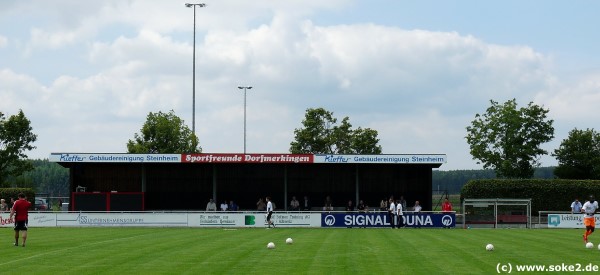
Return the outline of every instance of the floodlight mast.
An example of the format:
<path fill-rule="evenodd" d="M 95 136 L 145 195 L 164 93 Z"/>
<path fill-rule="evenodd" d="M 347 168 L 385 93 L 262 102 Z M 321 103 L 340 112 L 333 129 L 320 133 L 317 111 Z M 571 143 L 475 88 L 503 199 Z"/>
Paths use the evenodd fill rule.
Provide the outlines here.
<path fill-rule="evenodd" d="M 185 7 L 192 8 L 193 8 L 193 98 L 192 103 L 193 107 L 192 122 L 192 131 L 195 137 L 196 133 L 195 128 L 195 66 L 195 60 L 196 60 L 195 56 L 196 46 L 195 48 L 196 36 L 196 7 L 204 7 L 207 5 L 203 3 L 193 4 L 195 3 L 185 3 Z"/>
<path fill-rule="evenodd" d="M 238 86 L 238 89 L 243 89 L 244 91 L 244 150 L 244 154 L 246 154 L 246 106 L 247 106 L 246 102 L 246 98 L 247 90 L 253 88 L 250 86 Z"/>

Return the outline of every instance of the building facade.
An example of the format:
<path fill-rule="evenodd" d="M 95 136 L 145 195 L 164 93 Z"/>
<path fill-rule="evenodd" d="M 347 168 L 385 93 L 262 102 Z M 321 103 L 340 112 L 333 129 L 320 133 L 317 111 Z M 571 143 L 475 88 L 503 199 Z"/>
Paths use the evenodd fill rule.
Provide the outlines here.
<path fill-rule="evenodd" d="M 70 169 L 71 210 L 110 211 L 143 210 L 152 211 L 205 210 L 208 199 L 213 198 L 218 206 L 224 201 L 233 201 L 243 210 L 255 210 L 259 198 L 271 197 L 278 210 L 288 210 L 292 196 L 302 202 L 305 196 L 310 200 L 311 210 L 321 210 L 326 197 L 330 197 L 335 209 L 343 209 L 351 200 L 356 207 L 358 200 L 362 200 L 372 209 L 379 208 L 379 202 L 392 196 L 398 199 L 401 195 L 406 199 L 409 207 L 418 199 L 425 210 L 431 210 L 432 194 L 432 169 L 440 167 L 447 160 L 444 154 L 337 155 L 287 154 L 223 154 L 213 153 L 191 154 L 153 154 L 51 153 L 49 160 Z"/>

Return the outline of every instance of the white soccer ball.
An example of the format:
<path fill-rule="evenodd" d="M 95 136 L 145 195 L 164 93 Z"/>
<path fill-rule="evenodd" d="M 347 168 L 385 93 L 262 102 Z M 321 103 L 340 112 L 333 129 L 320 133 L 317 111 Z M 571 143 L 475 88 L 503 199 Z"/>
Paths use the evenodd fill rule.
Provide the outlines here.
<path fill-rule="evenodd" d="M 494 250 L 494 246 L 491 244 L 487 244 L 486 246 L 486 250 L 489 251 L 493 251 Z"/>
<path fill-rule="evenodd" d="M 586 248 L 590 249 L 594 247 L 593 243 L 589 242 L 587 243 L 586 244 Z"/>
<path fill-rule="evenodd" d="M 287 238 L 286 241 L 287 244 L 292 244 L 293 242 L 292 238 Z"/>
<path fill-rule="evenodd" d="M 275 244 L 273 242 L 269 242 L 267 245 L 267 248 L 270 249 L 274 249 L 275 248 Z"/>

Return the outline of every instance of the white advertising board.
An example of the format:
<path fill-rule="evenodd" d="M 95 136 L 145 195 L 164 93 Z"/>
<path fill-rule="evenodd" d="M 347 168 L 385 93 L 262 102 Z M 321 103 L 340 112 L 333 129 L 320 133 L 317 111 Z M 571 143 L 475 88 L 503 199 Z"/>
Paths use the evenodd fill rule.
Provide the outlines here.
<path fill-rule="evenodd" d="M 319 154 L 314 156 L 314 163 L 365 163 L 388 164 L 442 164 L 447 162 L 447 158 L 445 154 L 414 154 L 378 155 L 325 155 Z"/>
<path fill-rule="evenodd" d="M 45 226 L 51 227 L 56 226 L 56 214 L 50 212 L 46 213 L 30 213 L 29 218 L 28 225 L 35 227 L 47 227 Z M 0 227 L 14 227 L 14 220 L 9 218 L 11 212 L 4 212 L 0 214 Z"/>
<path fill-rule="evenodd" d="M 584 228 L 583 220 L 584 218 L 584 214 L 548 214 L 548 228 Z M 600 216 L 596 215 L 595 220 L 596 227 L 600 227 Z"/>
<path fill-rule="evenodd" d="M 188 217 L 189 219 L 189 226 L 194 227 L 266 227 L 266 215 L 263 213 L 241 213 L 206 212 L 202 213 L 190 213 Z M 320 214 L 304 213 L 273 213 L 271 218 L 277 227 L 321 227 Z"/>
<path fill-rule="evenodd" d="M 142 227 L 266 227 L 266 217 L 264 213 L 246 212 L 231 213 L 221 212 L 193 212 L 189 213 L 181 212 L 172 212 L 158 213 L 146 212 L 124 213 L 88 213 L 84 212 L 70 213 L 53 212 L 43 213 L 34 212 L 29 214 L 29 221 L 28 225 L 31 227 L 90 227 Z M 277 227 L 321 227 L 321 213 L 287 213 L 274 213 L 271 218 Z M 9 218 L 9 213 L 0 213 L 0 227 L 12 227 L 15 221 Z"/>
<path fill-rule="evenodd" d="M 113 153 L 115 154 L 107 153 L 98 153 L 94 154 L 86 153 L 51 153 L 49 160 L 51 162 L 65 162 L 88 163 L 165 163 L 181 163 L 181 154 L 135 154 Z"/>

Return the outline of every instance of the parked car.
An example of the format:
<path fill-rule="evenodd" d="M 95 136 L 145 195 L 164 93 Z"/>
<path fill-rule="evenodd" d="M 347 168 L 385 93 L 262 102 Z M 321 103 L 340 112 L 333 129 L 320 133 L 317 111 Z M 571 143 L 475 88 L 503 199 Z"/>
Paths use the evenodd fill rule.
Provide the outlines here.
<path fill-rule="evenodd" d="M 34 210 L 39 211 L 45 211 L 49 209 L 46 199 L 42 198 L 35 198 L 35 201 Z"/>

